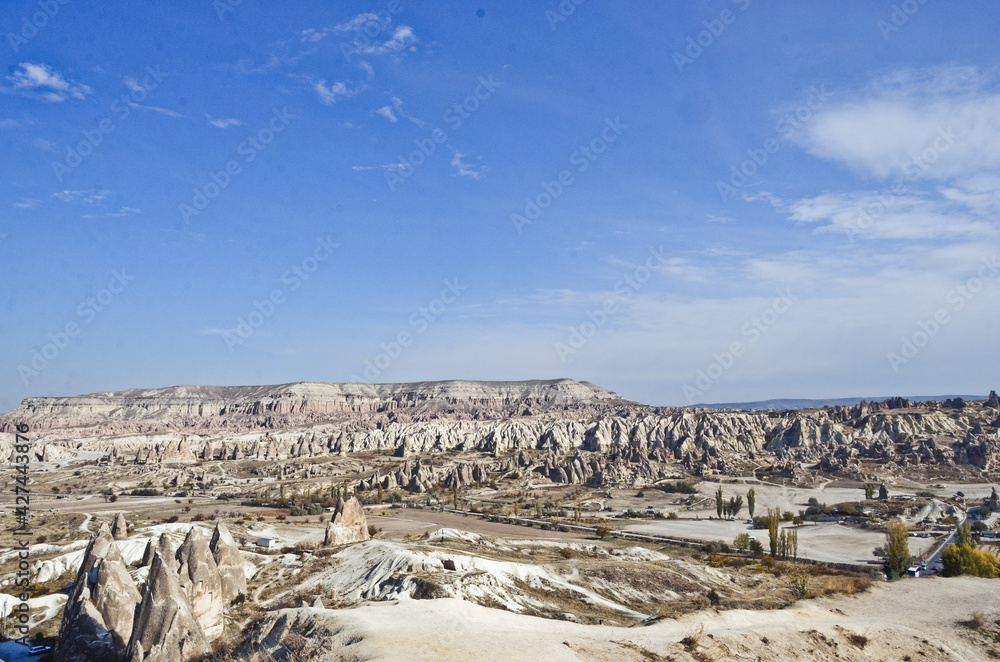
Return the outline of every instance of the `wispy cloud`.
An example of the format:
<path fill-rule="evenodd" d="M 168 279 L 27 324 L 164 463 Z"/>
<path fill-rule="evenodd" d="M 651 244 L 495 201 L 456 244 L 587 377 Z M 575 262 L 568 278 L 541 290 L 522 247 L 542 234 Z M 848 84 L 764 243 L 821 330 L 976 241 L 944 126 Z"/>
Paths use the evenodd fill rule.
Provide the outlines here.
<path fill-rule="evenodd" d="M 215 127 L 222 129 L 226 129 L 235 126 L 241 126 L 244 124 L 241 120 L 233 118 L 215 118 L 207 114 L 205 116 L 210 124 Z"/>
<path fill-rule="evenodd" d="M 389 164 L 385 164 L 370 166 L 355 165 L 351 167 L 353 171 L 365 171 L 378 170 L 396 172 L 412 167 L 408 164 L 404 163 L 391 163 Z"/>
<path fill-rule="evenodd" d="M 113 217 L 123 217 L 133 215 L 142 214 L 141 210 L 132 207 L 122 206 L 118 212 L 113 212 L 106 214 L 106 216 Z"/>
<path fill-rule="evenodd" d="M 314 84 L 313 89 L 325 105 L 334 105 L 338 100 L 353 97 L 361 90 L 355 89 L 349 89 L 344 82 L 338 81 L 328 85 L 325 80 L 320 80 Z"/>
<path fill-rule="evenodd" d="M 398 120 L 394 113 L 392 108 L 387 105 L 373 111 L 373 113 L 381 116 L 387 119 L 392 123 L 396 123 Z"/>
<path fill-rule="evenodd" d="M 456 151 L 450 163 L 456 170 L 457 175 L 477 180 L 481 179 L 486 170 L 486 166 L 474 166 L 466 163 L 462 160 L 468 155 Z"/>
<path fill-rule="evenodd" d="M 842 194 L 829 193 L 799 200 L 789 205 L 789 218 L 793 221 L 806 224 L 816 224 L 819 232 L 836 232 L 873 239 L 916 240 L 997 235 L 997 231 L 993 224 L 976 214 L 974 208 L 963 199 L 964 192 L 955 200 L 933 192 L 908 191 L 897 193 L 888 189 L 881 191 L 873 190 Z"/>
<path fill-rule="evenodd" d="M 19 129 L 26 128 L 34 123 L 28 120 L 3 119 L 0 122 L 0 129 Z"/>
<path fill-rule="evenodd" d="M 323 29 L 309 28 L 302 31 L 301 42 L 316 43 L 331 35 L 354 32 L 364 36 L 364 39 L 353 39 L 353 46 L 359 54 L 378 56 L 414 48 L 417 38 L 412 28 L 406 25 L 400 25 L 391 30 L 391 20 L 388 16 L 383 18 L 371 13 L 362 13 L 345 22 L 332 27 Z M 370 30 L 369 25 L 373 26 Z"/>
<path fill-rule="evenodd" d="M 68 80 L 61 74 L 48 65 L 40 63 L 20 63 L 12 75 L 6 78 L 11 84 L 14 91 L 30 98 L 35 98 L 51 102 L 61 102 L 70 98 L 83 99 L 94 91 L 89 87 L 75 81 Z"/>
<path fill-rule="evenodd" d="M 384 106 L 371 112 L 386 118 L 392 123 L 396 123 L 400 117 L 407 119 L 416 125 L 422 128 L 428 128 L 430 124 L 405 112 L 403 101 L 398 97 L 391 97 L 391 105 Z"/>
<path fill-rule="evenodd" d="M 25 198 L 18 202 L 12 203 L 12 207 L 19 209 L 30 209 L 39 207 L 42 203 L 41 200 L 29 198 Z"/>
<path fill-rule="evenodd" d="M 1000 168 L 1000 91 L 989 76 L 972 67 L 939 67 L 927 69 L 906 69 L 881 77 L 853 95 L 839 95 L 839 102 L 830 102 L 820 110 L 797 140 L 813 155 L 882 179 L 906 176 L 913 171 L 922 179 L 943 180 Z M 906 169 L 936 146 L 938 153 L 930 157 L 934 161 L 916 171 Z"/>
<path fill-rule="evenodd" d="M 870 184 L 856 191 L 823 193 L 787 203 L 771 195 L 766 201 L 785 211 L 792 222 L 815 225 L 818 232 L 836 232 L 867 239 L 904 241 L 980 239 L 1000 235 L 996 217 L 1000 204 L 1000 88 L 990 76 L 973 67 L 947 66 L 921 69 L 903 69 L 883 75 L 857 91 L 838 94 L 837 101 L 826 104 L 794 139 L 812 155 L 886 182 L 882 189 L 873 189 Z"/>
<path fill-rule="evenodd" d="M 332 34 L 348 32 L 360 32 L 369 23 L 373 23 L 379 26 L 380 33 L 384 25 L 388 25 L 390 19 L 382 20 L 374 13 L 362 13 L 345 22 L 329 28 L 318 29 L 310 28 L 303 30 L 301 34 L 301 41 L 314 43 L 318 42 Z"/>
<path fill-rule="evenodd" d="M 186 116 L 181 113 L 165 108 L 141 104 L 130 102 L 129 105 L 131 108 L 145 110 L 165 115 L 174 118 L 185 118 Z"/>
<path fill-rule="evenodd" d="M 97 204 L 102 202 L 110 196 L 112 192 L 108 190 L 101 190 L 92 189 L 88 190 L 67 190 L 55 192 L 51 196 L 64 202 L 82 202 L 88 204 Z"/>

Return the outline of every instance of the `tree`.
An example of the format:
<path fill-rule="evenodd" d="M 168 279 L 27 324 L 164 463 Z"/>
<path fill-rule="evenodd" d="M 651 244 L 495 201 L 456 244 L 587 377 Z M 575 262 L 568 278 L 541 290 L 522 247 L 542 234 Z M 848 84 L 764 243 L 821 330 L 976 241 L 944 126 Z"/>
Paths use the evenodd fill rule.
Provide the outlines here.
<path fill-rule="evenodd" d="M 864 483 L 865 500 L 870 500 L 874 499 L 875 491 L 874 485 L 870 483 Z"/>
<path fill-rule="evenodd" d="M 743 497 L 739 495 L 731 498 L 729 502 L 729 509 L 731 516 L 735 517 L 739 517 L 739 512 L 742 508 L 743 504 Z"/>
<path fill-rule="evenodd" d="M 798 540 L 798 533 L 797 529 L 791 529 L 787 531 L 788 554 L 793 560 L 797 560 Z"/>
<path fill-rule="evenodd" d="M 380 503 L 383 501 L 383 488 L 381 483 L 377 483 L 377 498 Z"/>
<path fill-rule="evenodd" d="M 778 553 L 779 543 L 779 534 L 778 529 L 781 519 L 780 508 L 768 508 L 766 519 L 769 538 L 770 553 L 772 557 L 776 557 Z"/>
<path fill-rule="evenodd" d="M 759 558 L 763 555 L 764 551 L 762 543 L 758 540 L 755 539 L 750 541 L 749 548 L 750 552 L 755 558 Z"/>
<path fill-rule="evenodd" d="M 755 507 L 755 489 L 751 487 L 747 493 L 747 503 L 749 515 L 751 519 L 754 517 Z"/>
<path fill-rule="evenodd" d="M 886 550 L 885 573 L 891 579 L 896 579 L 902 576 L 913 562 L 908 547 L 908 532 L 902 521 L 897 518 L 893 518 L 887 523 L 886 538 Z"/>
<path fill-rule="evenodd" d="M 882 483 L 879 488 L 878 499 L 883 501 L 888 500 L 888 492 L 884 483 Z"/>
<path fill-rule="evenodd" d="M 734 546 L 743 551 L 747 551 L 750 547 L 751 540 L 749 533 L 743 532 L 737 535 L 734 539 Z"/>
<path fill-rule="evenodd" d="M 972 531 L 970 526 L 968 523 L 964 523 L 956 528 L 956 544 L 960 546 L 964 545 L 973 548 L 977 546 L 972 536 Z"/>
<path fill-rule="evenodd" d="M 602 540 L 607 539 L 610 535 L 610 528 L 602 525 L 598 525 L 595 529 L 595 535 Z"/>
<path fill-rule="evenodd" d="M 725 506 L 725 502 L 721 485 L 720 485 L 717 490 L 715 494 L 715 498 L 717 514 L 718 518 L 722 518 Z"/>
<path fill-rule="evenodd" d="M 953 544 L 948 546 L 942 553 L 943 575 L 947 576 L 968 575 L 987 578 L 995 578 L 1000 577 L 1000 561 L 993 553 L 973 548 L 971 545 L 963 544 L 957 545 Z"/>

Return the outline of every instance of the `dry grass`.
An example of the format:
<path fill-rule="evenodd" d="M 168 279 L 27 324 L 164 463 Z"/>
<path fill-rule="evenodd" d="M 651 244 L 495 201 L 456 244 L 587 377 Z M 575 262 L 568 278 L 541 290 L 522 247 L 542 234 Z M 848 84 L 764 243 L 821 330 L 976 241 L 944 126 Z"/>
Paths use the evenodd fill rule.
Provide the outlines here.
<path fill-rule="evenodd" d="M 829 595 L 841 593 L 851 595 L 867 590 L 872 585 L 873 581 L 870 577 L 862 575 L 856 576 L 827 576 L 823 583 L 822 594 Z"/>

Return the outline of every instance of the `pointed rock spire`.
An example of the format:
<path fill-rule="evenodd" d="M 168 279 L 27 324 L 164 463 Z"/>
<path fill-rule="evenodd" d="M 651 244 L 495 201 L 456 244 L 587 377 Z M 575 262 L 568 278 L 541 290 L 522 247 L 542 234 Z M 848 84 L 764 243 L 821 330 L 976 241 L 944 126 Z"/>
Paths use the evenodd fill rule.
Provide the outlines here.
<path fill-rule="evenodd" d="M 220 521 L 216 526 L 211 539 L 210 548 L 217 566 L 221 582 L 224 606 L 228 606 L 240 593 L 246 594 L 246 577 L 239 548 L 225 524 Z"/>
<path fill-rule="evenodd" d="M 132 635 L 134 611 L 141 596 L 129 574 L 125 563 L 107 526 L 103 524 L 98 533 L 91 540 L 86 550 L 75 582 L 66 605 L 55 649 L 56 659 L 72 662 L 121 662 L 126 654 L 126 645 Z"/>
<path fill-rule="evenodd" d="M 111 530 L 114 540 L 118 541 L 127 540 L 128 538 L 128 532 L 127 523 L 123 514 L 124 513 L 118 512 L 115 518 Z"/>
<path fill-rule="evenodd" d="M 178 577 L 180 588 L 190 602 L 194 616 L 198 621 L 206 638 L 210 641 L 219 637 L 223 631 L 223 591 L 219 572 L 207 538 L 198 527 L 192 527 L 176 555 L 179 566 Z"/>
<path fill-rule="evenodd" d="M 183 662 L 210 652 L 209 644 L 178 581 L 176 561 L 172 554 L 163 554 L 162 550 L 169 551 L 170 545 L 163 535 L 160 539 L 150 570 L 145 592 L 135 618 L 132 638 L 128 647 L 126 662 Z"/>

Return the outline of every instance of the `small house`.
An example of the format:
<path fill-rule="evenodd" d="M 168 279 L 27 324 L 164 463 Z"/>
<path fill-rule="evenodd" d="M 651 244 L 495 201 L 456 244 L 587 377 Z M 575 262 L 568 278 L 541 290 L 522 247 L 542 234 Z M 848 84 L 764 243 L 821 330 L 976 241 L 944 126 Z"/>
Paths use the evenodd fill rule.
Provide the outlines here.
<path fill-rule="evenodd" d="M 277 546 L 277 541 L 272 538 L 266 538 L 262 537 L 257 540 L 256 545 L 259 547 L 271 549 Z"/>

